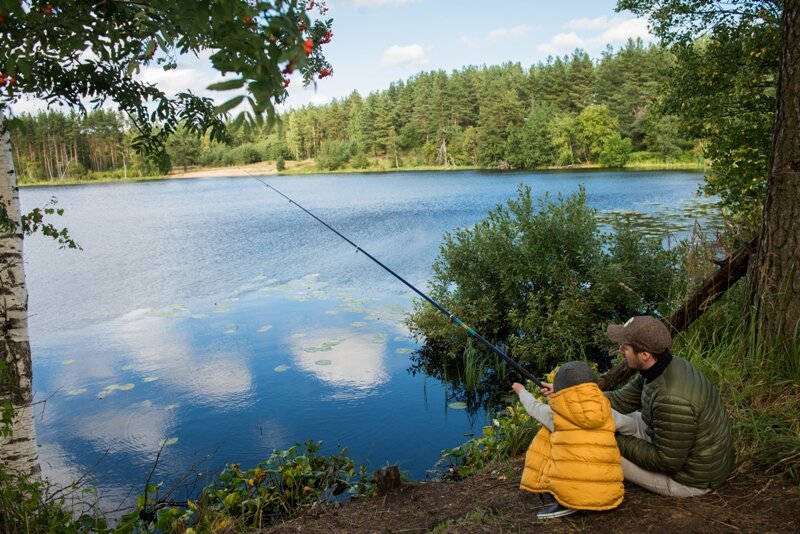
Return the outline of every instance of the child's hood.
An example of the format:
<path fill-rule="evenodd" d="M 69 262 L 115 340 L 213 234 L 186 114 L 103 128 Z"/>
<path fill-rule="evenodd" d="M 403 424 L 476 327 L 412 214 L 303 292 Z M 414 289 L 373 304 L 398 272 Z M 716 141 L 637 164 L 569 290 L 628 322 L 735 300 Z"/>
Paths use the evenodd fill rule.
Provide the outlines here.
<path fill-rule="evenodd" d="M 577 426 L 586 429 L 594 429 L 602 427 L 610 416 L 610 404 L 596 383 L 590 382 L 576 385 L 559 391 L 549 397 L 549 402 L 553 411 Z"/>

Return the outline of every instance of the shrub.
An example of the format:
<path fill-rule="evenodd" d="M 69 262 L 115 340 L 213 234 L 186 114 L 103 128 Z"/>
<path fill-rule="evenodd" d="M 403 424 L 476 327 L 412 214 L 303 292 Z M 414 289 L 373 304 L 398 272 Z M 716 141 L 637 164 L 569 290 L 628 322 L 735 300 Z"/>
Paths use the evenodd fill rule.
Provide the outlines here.
<path fill-rule="evenodd" d="M 226 165 L 243 165 L 255 163 L 262 161 L 262 154 L 255 145 L 248 143 L 232 149 L 229 149 L 223 158 L 223 163 Z"/>
<path fill-rule="evenodd" d="M 351 166 L 356 169 L 365 169 L 369 166 L 369 162 L 364 152 L 358 152 L 353 159 L 351 163 Z"/>
<path fill-rule="evenodd" d="M 316 164 L 319 169 L 331 171 L 336 170 L 345 166 L 350 158 L 352 148 L 352 144 L 347 141 L 343 141 L 326 139 L 322 144 L 316 158 Z"/>
<path fill-rule="evenodd" d="M 640 314 L 665 312 L 671 282 L 678 267 L 674 252 L 662 250 L 660 238 L 646 238 L 624 222 L 610 234 L 602 233 L 595 212 L 587 206 L 585 189 L 555 202 L 546 195 L 535 205 L 529 187 L 521 186 L 517 198 L 492 210 L 487 218 L 472 227 L 445 234 L 443 244 L 433 266 L 433 276 L 429 285 L 431 297 L 496 345 L 502 346 L 511 357 L 541 369 L 551 367 L 561 360 L 580 358 L 597 362 L 604 366 L 608 363 L 608 342 L 603 334 L 608 321 Z M 418 299 L 407 323 L 416 338 L 425 340 L 430 358 L 460 361 L 465 353 L 467 338 L 461 330 L 452 326 L 448 318 Z M 479 344 L 478 350 L 489 352 Z"/>
<path fill-rule="evenodd" d="M 630 138 L 622 138 L 617 132 L 605 140 L 602 150 L 599 156 L 599 162 L 606 167 L 623 167 L 627 162 L 632 150 L 632 144 Z"/>

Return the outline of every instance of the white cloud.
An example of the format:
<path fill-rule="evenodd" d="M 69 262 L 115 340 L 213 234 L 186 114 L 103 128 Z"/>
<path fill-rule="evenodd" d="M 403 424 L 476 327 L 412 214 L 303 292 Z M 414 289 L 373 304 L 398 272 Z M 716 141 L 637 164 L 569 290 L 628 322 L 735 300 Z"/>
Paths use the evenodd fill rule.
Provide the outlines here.
<path fill-rule="evenodd" d="M 645 41 L 651 40 L 653 35 L 649 34 L 647 20 L 638 18 L 626 19 L 617 17 L 611 18 L 603 16 L 591 19 L 587 18 L 572 19 L 565 25 L 567 29 L 572 31 L 559 33 L 549 41 L 538 46 L 537 49 L 541 54 L 556 55 L 570 52 L 577 48 L 584 49 L 624 43 L 630 38 L 641 38 Z"/>
<path fill-rule="evenodd" d="M 406 46 L 401 46 L 395 45 L 386 50 L 383 54 L 379 63 L 383 66 L 420 66 L 427 65 L 429 62 L 425 55 L 423 47 L 419 43 Z"/>
<path fill-rule="evenodd" d="M 545 55 L 554 56 L 559 55 L 560 51 L 553 46 L 549 43 L 540 44 L 537 48 L 537 51 Z"/>
<path fill-rule="evenodd" d="M 206 96 L 210 96 L 211 92 L 206 90 L 206 87 L 223 79 L 218 73 L 210 69 L 204 70 L 193 68 L 178 68 L 166 71 L 159 67 L 148 67 L 141 70 L 137 78 L 145 82 L 154 84 L 168 95 L 172 96 L 180 92 L 184 92 L 190 89 L 196 94 L 200 94 Z"/>
<path fill-rule="evenodd" d="M 500 28 L 490 31 L 486 38 L 489 40 L 515 39 L 523 36 L 533 30 L 532 27 L 525 25 L 519 25 L 509 28 Z"/>
<path fill-rule="evenodd" d="M 334 99 L 329 95 L 323 95 L 316 92 L 309 100 L 310 103 L 316 105 L 322 105 L 330 103 Z"/>
<path fill-rule="evenodd" d="M 551 55 L 557 55 L 561 53 L 570 52 L 577 48 L 582 48 L 586 46 L 586 41 L 573 32 L 568 33 L 560 33 L 556 35 L 547 43 L 541 44 L 536 48 L 539 52 Z"/>
<path fill-rule="evenodd" d="M 644 40 L 648 40 L 652 38 L 648 28 L 648 22 L 644 19 L 629 19 L 625 20 L 615 20 L 598 38 L 602 44 L 613 44 L 624 43 L 630 38 L 641 38 Z"/>

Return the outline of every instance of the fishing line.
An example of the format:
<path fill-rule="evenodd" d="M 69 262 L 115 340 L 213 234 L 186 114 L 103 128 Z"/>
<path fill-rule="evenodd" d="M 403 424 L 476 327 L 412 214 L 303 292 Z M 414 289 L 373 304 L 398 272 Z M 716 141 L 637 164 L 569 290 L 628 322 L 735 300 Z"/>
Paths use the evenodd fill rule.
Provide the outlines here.
<path fill-rule="evenodd" d="M 542 387 L 542 380 L 531 373 L 469 326 L 438 303 L 406 280 L 344 235 L 301 205 L 283 193 L 261 179 L 251 175 L 256 180 L 283 197 L 340 237 L 355 248 L 357 252 L 361 252 L 412 290 L 439 311 L 449 318 L 452 322 L 466 330 L 468 334 L 472 336 L 498 355 L 521 375 Z"/>

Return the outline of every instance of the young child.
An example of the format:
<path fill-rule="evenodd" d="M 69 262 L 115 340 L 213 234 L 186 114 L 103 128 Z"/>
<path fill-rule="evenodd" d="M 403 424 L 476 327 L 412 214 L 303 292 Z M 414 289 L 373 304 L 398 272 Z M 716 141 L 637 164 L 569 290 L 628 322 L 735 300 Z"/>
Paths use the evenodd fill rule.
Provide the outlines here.
<path fill-rule="evenodd" d="M 518 382 L 512 385 L 526 411 L 543 425 L 533 440 L 526 454 L 525 465 L 520 488 L 535 493 L 551 493 L 556 501 L 555 505 L 537 512 L 537 519 L 547 519 L 569 515 L 579 510 L 607 510 L 617 507 L 623 500 L 624 491 L 621 458 L 615 437 L 615 425 L 610 403 L 599 389 L 594 371 L 585 362 L 573 361 L 563 365 L 558 369 L 553 384 L 553 393 L 548 396 L 549 405 L 539 401 Z"/>

